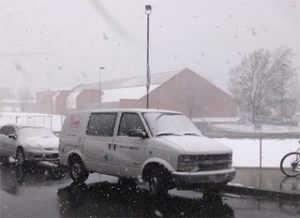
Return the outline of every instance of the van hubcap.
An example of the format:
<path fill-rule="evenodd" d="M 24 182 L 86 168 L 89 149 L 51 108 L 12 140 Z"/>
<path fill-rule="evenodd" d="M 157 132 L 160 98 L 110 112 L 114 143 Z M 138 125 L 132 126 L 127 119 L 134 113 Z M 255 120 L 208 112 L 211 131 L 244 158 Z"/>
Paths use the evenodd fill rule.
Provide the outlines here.
<path fill-rule="evenodd" d="M 81 168 L 80 164 L 76 163 L 75 163 L 72 168 L 72 174 L 75 175 L 73 176 L 77 178 L 80 177 L 82 171 Z"/>
<path fill-rule="evenodd" d="M 151 179 L 150 177 L 149 185 L 150 191 L 153 195 L 157 195 L 158 193 L 158 181 L 156 177 L 152 177 Z"/>

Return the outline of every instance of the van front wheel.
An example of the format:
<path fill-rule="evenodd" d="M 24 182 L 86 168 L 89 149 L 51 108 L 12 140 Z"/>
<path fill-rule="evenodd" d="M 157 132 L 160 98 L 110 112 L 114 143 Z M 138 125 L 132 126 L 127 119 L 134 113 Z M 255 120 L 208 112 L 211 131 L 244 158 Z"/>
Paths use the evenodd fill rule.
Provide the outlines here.
<path fill-rule="evenodd" d="M 156 198 L 165 197 L 167 196 L 169 187 L 168 186 L 168 177 L 166 173 L 162 170 L 158 169 L 154 169 L 151 173 L 148 179 L 149 184 L 149 188 L 150 194 L 151 196 Z"/>
<path fill-rule="evenodd" d="M 70 160 L 69 169 L 70 175 L 72 179 L 75 183 L 81 183 L 85 182 L 89 175 L 89 173 L 86 169 L 82 161 L 78 158 L 72 158 L 71 162 Z"/>

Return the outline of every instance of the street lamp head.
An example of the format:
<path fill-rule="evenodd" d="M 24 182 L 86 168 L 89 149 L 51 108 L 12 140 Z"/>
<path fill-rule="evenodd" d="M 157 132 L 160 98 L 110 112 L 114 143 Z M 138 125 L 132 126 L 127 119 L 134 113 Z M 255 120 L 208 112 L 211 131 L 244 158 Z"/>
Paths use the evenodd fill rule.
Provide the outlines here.
<path fill-rule="evenodd" d="M 150 15 L 151 13 L 152 8 L 151 5 L 145 5 L 145 13 L 146 15 Z"/>
<path fill-rule="evenodd" d="M 102 67 L 99 67 L 100 70 L 104 70 L 106 68 Z"/>

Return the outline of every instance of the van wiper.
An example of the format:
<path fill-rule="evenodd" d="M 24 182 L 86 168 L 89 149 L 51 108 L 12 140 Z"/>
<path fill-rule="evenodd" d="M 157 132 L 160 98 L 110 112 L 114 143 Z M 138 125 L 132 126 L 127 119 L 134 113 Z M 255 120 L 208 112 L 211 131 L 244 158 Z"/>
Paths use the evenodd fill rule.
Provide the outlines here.
<path fill-rule="evenodd" d="M 183 135 L 187 135 L 196 136 L 202 136 L 200 135 L 195 133 L 191 133 L 187 132 L 188 133 L 184 133 Z"/>
<path fill-rule="evenodd" d="M 171 132 L 164 132 L 156 134 L 156 136 L 165 136 L 172 135 L 179 136 L 181 135 Z"/>

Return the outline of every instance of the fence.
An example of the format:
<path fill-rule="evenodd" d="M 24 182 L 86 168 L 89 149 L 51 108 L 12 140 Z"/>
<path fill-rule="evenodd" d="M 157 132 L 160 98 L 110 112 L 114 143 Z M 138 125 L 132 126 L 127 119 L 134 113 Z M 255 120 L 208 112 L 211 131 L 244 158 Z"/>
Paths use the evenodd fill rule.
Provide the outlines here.
<path fill-rule="evenodd" d="M 25 125 L 44 127 L 56 132 L 60 132 L 64 120 L 64 116 L 60 115 L 50 114 L 27 113 L 0 113 L 0 126 L 7 124 L 16 123 L 16 124 Z"/>
<path fill-rule="evenodd" d="M 274 168 L 278 168 L 280 165 L 281 158 L 286 154 L 293 151 L 296 151 L 299 146 L 299 138 L 241 138 L 237 139 L 231 138 L 214 138 L 219 142 L 228 146 L 233 150 L 233 165 L 236 167 L 247 167 Z"/>

